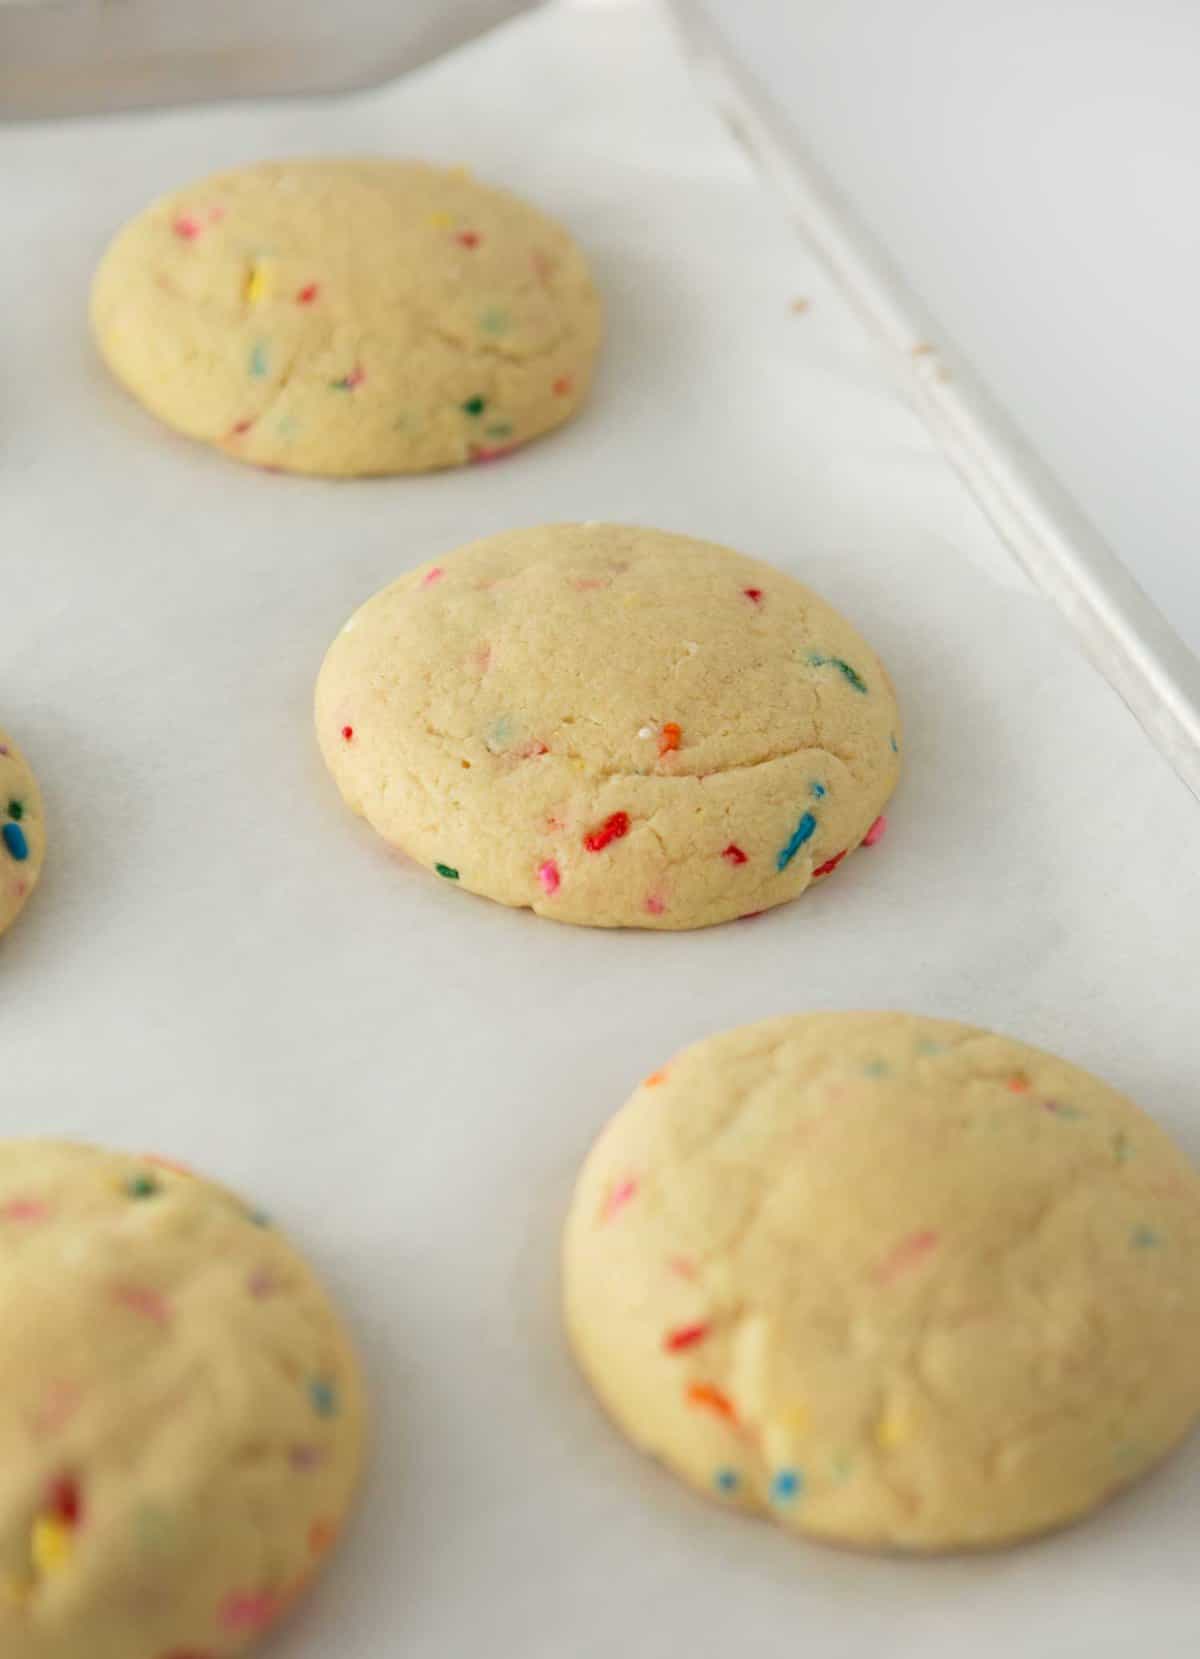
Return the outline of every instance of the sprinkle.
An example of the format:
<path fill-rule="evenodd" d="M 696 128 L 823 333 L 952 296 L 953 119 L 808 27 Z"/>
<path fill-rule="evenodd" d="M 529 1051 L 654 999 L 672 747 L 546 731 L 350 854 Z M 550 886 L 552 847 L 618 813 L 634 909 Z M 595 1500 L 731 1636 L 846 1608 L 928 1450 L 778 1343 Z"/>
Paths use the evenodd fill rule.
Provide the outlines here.
<path fill-rule="evenodd" d="M 223 206 L 218 205 L 210 208 L 208 212 L 208 218 L 209 222 L 214 224 L 219 223 L 225 218 L 225 210 Z"/>
<path fill-rule="evenodd" d="M 139 1173 L 129 1178 L 124 1189 L 131 1198 L 142 1199 L 156 1196 L 160 1190 L 160 1185 L 153 1175 L 145 1173 Z"/>
<path fill-rule="evenodd" d="M 814 799 L 822 799 L 826 797 L 828 791 L 825 785 L 818 781 L 813 781 L 810 787 L 810 791 Z"/>
<path fill-rule="evenodd" d="M 179 216 L 173 221 L 172 230 L 176 236 L 186 241 L 192 241 L 200 235 L 201 227 L 195 219 L 188 216 Z"/>
<path fill-rule="evenodd" d="M 11 1200 L 0 1207 L 0 1219 L 17 1222 L 35 1222 L 46 1219 L 50 1213 L 49 1205 L 40 1200 L 19 1198 Z"/>
<path fill-rule="evenodd" d="M 315 282 L 307 284 L 298 290 L 295 297 L 296 303 L 302 305 L 308 305 L 314 302 L 319 292 L 319 286 Z"/>
<path fill-rule="evenodd" d="M 631 1177 L 626 1177 L 611 1190 L 604 1204 L 601 1220 L 605 1222 L 610 1221 L 638 1192 L 638 1182 Z"/>
<path fill-rule="evenodd" d="M 883 837 L 887 829 L 887 817 L 881 814 L 871 825 L 863 839 L 862 845 L 869 847 L 875 846 Z"/>
<path fill-rule="evenodd" d="M 1131 1155 L 1131 1148 L 1128 1135 L 1123 1131 L 1119 1131 L 1113 1138 L 1112 1144 L 1115 1161 L 1119 1165 L 1125 1164 Z"/>
<path fill-rule="evenodd" d="M 245 300 L 253 306 L 259 303 L 266 297 L 268 289 L 268 279 L 265 267 L 257 263 L 252 265 L 246 279 L 244 290 Z"/>
<path fill-rule="evenodd" d="M 868 689 L 866 683 L 853 667 L 842 659 L 834 657 L 827 658 L 815 652 L 809 658 L 810 665 L 815 667 L 832 666 L 840 672 L 854 690 L 865 695 Z"/>
<path fill-rule="evenodd" d="M 684 1352 L 702 1342 L 710 1332 L 710 1326 L 706 1323 L 698 1323 L 689 1326 L 681 1327 L 667 1333 L 663 1343 L 665 1351 L 672 1353 Z"/>
<path fill-rule="evenodd" d="M 322 1448 L 309 1444 L 298 1444 L 291 1447 L 289 1453 L 289 1462 L 291 1467 L 298 1472 L 309 1472 L 322 1466 L 326 1460 L 326 1455 Z"/>
<path fill-rule="evenodd" d="M 481 237 L 478 232 L 471 230 L 464 230 L 456 233 L 455 240 L 458 244 L 468 249 L 474 249 L 480 245 Z"/>
<path fill-rule="evenodd" d="M 479 322 L 480 327 L 486 332 L 494 334 L 504 334 L 510 325 L 509 315 L 501 309 L 493 307 L 485 311 L 480 315 Z"/>
<path fill-rule="evenodd" d="M 546 860 L 537 868 L 537 878 L 544 892 L 548 895 L 553 895 L 558 889 L 561 883 L 561 878 L 558 866 L 554 860 Z"/>
<path fill-rule="evenodd" d="M 350 373 L 340 379 L 329 382 L 331 389 L 350 391 L 363 383 L 366 377 L 365 370 L 357 363 Z"/>
<path fill-rule="evenodd" d="M 733 865 L 738 866 L 745 864 L 748 860 L 748 856 L 736 843 L 730 843 L 720 855 Z"/>
<path fill-rule="evenodd" d="M 894 733 L 890 735 L 889 741 L 892 753 L 899 754 L 899 746 Z"/>
<path fill-rule="evenodd" d="M 29 858 L 29 848 L 25 833 L 19 824 L 7 821 L 0 832 L 5 848 L 14 861 L 23 862 Z"/>
<path fill-rule="evenodd" d="M 442 567 L 434 566 L 429 569 L 422 578 L 420 585 L 424 588 L 431 586 L 442 579 L 445 573 Z"/>
<path fill-rule="evenodd" d="M 863 1069 L 864 1075 L 872 1077 L 881 1077 L 888 1074 L 889 1068 L 884 1060 L 876 1059 L 867 1063 Z"/>
<path fill-rule="evenodd" d="M 536 739 L 531 739 L 521 746 L 516 752 L 519 758 L 524 759 L 537 758 L 549 752 L 548 746 Z"/>
<path fill-rule="evenodd" d="M 230 432 L 229 437 L 242 436 L 251 429 L 254 424 L 254 418 L 246 418 L 235 423 Z"/>
<path fill-rule="evenodd" d="M 654 1087 L 659 1086 L 666 1081 L 668 1074 L 667 1068 L 661 1068 L 648 1075 L 644 1080 L 644 1087 Z"/>
<path fill-rule="evenodd" d="M 756 605 L 760 603 L 763 597 L 763 590 L 756 587 L 748 587 L 742 590 L 744 596 L 751 600 Z"/>
<path fill-rule="evenodd" d="M 649 894 L 645 901 L 645 909 L 647 913 L 657 916 L 662 915 L 666 909 L 666 902 L 659 894 Z"/>
<path fill-rule="evenodd" d="M 801 1471 L 789 1468 L 778 1471 L 772 1480 L 771 1489 L 771 1500 L 778 1503 L 788 1503 L 797 1498 L 803 1491 L 804 1479 Z"/>
<path fill-rule="evenodd" d="M 170 1323 L 170 1309 L 167 1300 L 159 1293 L 149 1287 L 125 1287 L 114 1291 L 113 1299 L 118 1304 L 161 1327 Z"/>
<path fill-rule="evenodd" d="M 269 1228 L 271 1224 L 269 1216 L 261 1209 L 254 1209 L 246 1212 L 246 1218 L 249 1223 L 260 1228 Z"/>
<path fill-rule="evenodd" d="M 18 800 L 10 800 L 7 807 L 8 815 L 11 819 L 18 821 L 22 819 L 24 815 L 24 806 L 22 802 Z"/>
<path fill-rule="evenodd" d="M 330 1549 L 336 1538 L 337 1533 L 335 1523 L 325 1519 L 319 1519 L 313 1523 L 309 1530 L 308 1541 L 310 1552 L 315 1556 L 322 1555 Z"/>
<path fill-rule="evenodd" d="M 1141 1224 L 1132 1232 L 1130 1241 L 1133 1248 L 1138 1249 L 1150 1249 L 1159 1247 L 1162 1241 L 1160 1234 L 1146 1224 Z"/>
<path fill-rule="evenodd" d="M 587 850 L 594 853 L 602 851 L 613 841 L 623 838 L 629 832 L 630 822 L 628 814 L 622 810 L 610 815 L 599 828 L 588 833 L 584 838 L 584 844 Z"/>
<path fill-rule="evenodd" d="M 650 739 L 654 734 L 653 728 L 648 725 L 639 729 L 637 735 L 639 739 Z"/>
<path fill-rule="evenodd" d="M 263 342 L 257 342 L 254 346 L 249 359 L 249 373 L 255 377 L 262 377 L 266 375 L 268 367 L 268 359 L 266 347 Z"/>
<path fill-rule="evenodd" d="M 1006 1080 L 1005 1085 L 1008 1090 L 1015 1093 L 1028 1093 L 1032 1086 L 1028 1077 L 1023 1073 L 1015 1073 Z"/>
<path fill-rule="evenodd" d="M 472 464 L 486 464 L 500 460 L 511 454 L 518 446 L 514 443 L 505 445 L 478 445 L 471 448 L 469 455 L 469 459 Z"/>
<path fill-rule="evenodd" d="M 910 1425 L 906 1416 L 897 1408 L 890 1408 L 880 1417 L 875 1426 L 875 1440 L 879 1447 L 886 1450 L 896 1448 L 910 1438 Z"/>
<path fill-rule="evenodd" d="M 811 300 L 801 297 L 795 299 L 791 302 L 790 309 L 791 313 L 795 315 L 805 314 L 810 308 Z"/>
<path fill-rule="evenodd" d="M 777 869 L 781 872 L 786 869 L 799 850 L 815 833 L 817 825 L 814 815 L 806 811 L 800 819 L 795 830 L 784 847 L 779 852 L 776 859 Z"/>
<path fill-rule="evenodd" d="M 733 1424 L 737 1422 L 736 1409 L 727 1395 L 713 1384 L 696 1382 L 688 1385 L 685 1390 L 685 1397 L 690 1405 L 709 1410 Z"/>
<path fill-rule="evenodd" d="M 352 742 L 354 737 L 354 728 L 350 725 L 345 725 L 341 730 L 341 735 L 344 741 L 348 743 Z"/>
<path fill-rule="evenodd" d="M 278 1291 L 281 1287 L 280 1282 L 270 1269 L 259 1267 L 252 1272 L 247 1281 L 247 1287 L 252 1297 L 256 1299 L 264 1299 Z"/>
<path fill-rule="evenodd" d="M 278 1596 L 269 1590 L 255 1593 L 236 1592 L 228 1596 L 221 1605 L 219 1612 L 220 1623 L 226 1630 L 251 1632 L 263 1630 L 278 1616 L 280 1605 Z"/>
<path fill-rule="evenodd" d="M 435 872 L 444 879 L 457 881 L 461 877 L 458 869 L 439 862 L 434 865 Z"/>
<path fill-rule="evenodd" d="M 461 408 L 464 413 L 470 416 L 480 416 L 486 408 L 486 401 L 482 396 L 476 395 L 462 403 Z"/>
<path fill-rule="evenodd" d="M 34 1521 L 30 1541 L 30 1553 L 33 1565 L 39 1574 L 47 1576 L 61 1570 L 66 1565 L 72 1550 L 71 1527 L 52 1516 L 42 1515 Z"/>
<path fill-rule="evenodd" d="M 1080 1109 L 1074 1106 L 1051 1099 L 1042 1101 L 1043 1110 L 1069 1121 L 1078 1119 L 1084 1115 Z"/>
<path fill-rule="evenodd" d="M 734 1469 L 722 1468 L 715 1473 L 714 1483 L 718 1490 L 726 1494 L 736 1492 L 740 1484 L 740 1477 Z"/>
<path fill-rule="evenodd" d="M 337 1415 L 338 1403 L 336 1388 L 332 1382 L 321 1378 L 312 1378 L 308 1386 L 309 1397 L 314 1410 L 319 1417 L 330 1418 Z"/>
<path fill-rule="evenodd" d="M 813 872 L 814 879 L 828 875 L 834 871 L 847 855 L 847 850 L 844 849 L 817 867 Z"/>
<path fill-rule="evenodd" d="M 695 1279 L 696 1275 L 695 1265 L 689 1259 L 681 1257 L 672 1257 L 667 1260 L 668 1268 L 677 1276 L 689 1281 Z"/>
<path fill-rule="evenodd" d="M 68 1528 L 74 1528 L 80 1525 L 82 1520 L 82 1499 L 78 1484 L 74 1478 L 69 1476 L 60 1476 L 51 1481 L 47 1491 L 46 1507 L 52 1517 Z"/>
<path fill-rule="evenodd" d="M 874 1277 L 879 1284 L 889 1284 L 920 1266 L 939 1245 L 939 1235 L 933 1230 L 917 1231 L 897 1244 L 876 1270 Z"/>
<path fill-rule="evenodd" d="M 573 382 L 571 377 L 563 375 L 557 378 L 552 385 L 552 393 L 556 396 L 567 396 L 573 391 Z"/>
<path fill-rule="evenodd" d="M 676 722 L 667 722 L 662 727 L 659 740 L 658 752 L 660 757 L 664 756 L 668 753 L 679 749 L 682 735 L 681 727 Z"/>

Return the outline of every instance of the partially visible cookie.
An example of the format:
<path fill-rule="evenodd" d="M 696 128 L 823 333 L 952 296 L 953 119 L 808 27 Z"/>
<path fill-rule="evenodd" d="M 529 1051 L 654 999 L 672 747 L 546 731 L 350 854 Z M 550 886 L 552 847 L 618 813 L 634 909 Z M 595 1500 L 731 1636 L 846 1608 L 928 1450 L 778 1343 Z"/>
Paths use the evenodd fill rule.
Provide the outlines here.
<path fill-rule="evenodd" d="M 603 1132 L 582 1169 L 565 1233 L 565 1314 L 573 1349 L 600 1398 L 628 1437 L 706 1493 L 803 1533 L 846 1544 L 933 1552 L 1002 1544 L 1076 1520 L 1153 1466 L 1183 1437 L 1200 1412 L 1200 1175 L 1162 1130 L 1110 1087 L 1061 1059 L 980 1029 L 897 1014 L 838 1014 L 775 1019 L 699 1042 L 648 1078 Z"/>
<path fill-rule="evenodd" d="M 13 1140 L 0 1148 L 0 1659 L 212 1659 L 240 1652 L 278 1620 L 303 1591 L 338 1534 L 358 1476 L 364 1425 L 359 1369 L 336 1313 L 305 1262 L 256 1211 L 222 1189 L 163 1162 L 73 1144 Z"/>
<path fill-rule="evenodd" d="M 600 335 L 600 306 L 583 255 L 565 230 L 517 197 L 474 180 L 466 171 L 384 159 L 265 162 L 216 175 L 155 202 L 116 236 L 97 271 L 90 303 L 95 340 L 111 371 L 146 407 L 175 429 L 260 466 L 330 476 L 417 472 L 495 458 L 566 421 L 587 394 Z"/>
<path fill-rule="evenodd" d="M 40 874 L 45 850 L 45 832 L 41 797 L 32 771 L 15 743 L 0 730 L 0 935 L 9 927 L 23 907 Z"/>
<path fill-rule="evenodd" d="M 590 925 L 685 930 L 782 904 L 832 875 L 849 852 L 880 837 L 883 809 L 899 773 L 900 719 L 890 682 L 875 653 L 846 619 L 792 576 L 721 546 L 650 529 L 607 524 L 557 524 L 494 536 L 408 574 L 364 604 L 331 646 L 318 680 L 315 717 L 322 752 L 346 801 L 384 837 L 452 883 L 554 919 Z"/>

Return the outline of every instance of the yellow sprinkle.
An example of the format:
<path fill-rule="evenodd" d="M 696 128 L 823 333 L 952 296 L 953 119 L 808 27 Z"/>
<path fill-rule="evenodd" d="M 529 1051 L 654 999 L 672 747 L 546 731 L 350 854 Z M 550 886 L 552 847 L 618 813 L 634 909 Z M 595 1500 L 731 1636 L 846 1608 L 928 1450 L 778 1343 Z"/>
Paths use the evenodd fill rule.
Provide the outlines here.
<path fill-rule="evenodd" d="M 245 283 L 245 297 L 248 303 L 252 305 L 260 303 L 266 298 L 268 289 L 268 278 L 264 267 L 256 264 L 252 266 Z"/>
<path fill-rule="evenodd" d="M 784 1409 L 780 1414 L 780 1422 L 795 1435 L 802 1435 L 809 1429 L 811 1420 L 809 1410 L 803 1402 L 795 1402 Z"/>
<path fill-rule="evenodd" d="M 911 1437 L 911 1426 L 906 1415 L 897 1408 L 888 1408 L 875 1425 L 875 1439 L 880 1448 L 887 1450 L 900 1446 Z"/>
<path fill-rule="evenodd" d="M 31 1538 L 31 1560 L 39 1574 L 48 1575 L 61 1570 L 66 1564 L 72 1551 L 71 1529 L 61 1521 L 51 1516 L 41 1516 L 34 1523 Z"/>
<path fill-rule="evenodd" d="M 438 211 L 429 215 L 428 221 L 431 226 L 438 229 L 448 229 L 452 222 L 451 215 L 445 212 Z"/>

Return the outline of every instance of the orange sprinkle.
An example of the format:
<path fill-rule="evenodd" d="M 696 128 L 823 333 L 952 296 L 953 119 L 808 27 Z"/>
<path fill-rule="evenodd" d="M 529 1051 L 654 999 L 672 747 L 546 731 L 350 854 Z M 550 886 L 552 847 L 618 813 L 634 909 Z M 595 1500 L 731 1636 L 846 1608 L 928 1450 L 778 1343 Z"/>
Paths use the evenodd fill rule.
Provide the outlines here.
<path fill-rule="evenodd" d="M 682 735 L 681 727 L 675 721 L 664 724 L 661 730 L 658 753 L 660 757 L 679 749 Z"/>
<path fill-rule="evenodd" d="M 561 376 L 554 381 L 552 387 L 552 391 L 555 396 L 565 396 L 570 394 L 573 389 L 573 382 L 569 376 Z"/>
<path fill-rule="evenodd" d="M 1029 1092 L 1031 1085 L 1030 1080 L 1022 1073 L 1017 1073 L 1006 1079 L 1006 1088 L 1015 1093 L 1024 1093 Z"/>
<path fill-rule="evenodd" d="M 313 1523 L 310 1529 L 308 1542 L 311 1553 L 316 1556 L 323 1554 L 329 1549 L 335 1540 L 336 1530 L 334 1523 L 324 1519 L 319 1519 Z"/>
<path fill-rule="evenodd" d="M 736 1423 L 737 1419 L 736 1409 L 727 1395 L 715 1385 L 707 1383 L 692 1383 L 685 1388 L 685 1396 L 689 1404 L 712 1411 L 729 1422 Z"/>
<path fill-rule="evenodd" d="M 661 1068 L 650 1074 L 644 1081 L 644 1086 L 649 1087 L 655 1087 L 665 1082 L 668 1073 L 666 1068 Z"/>

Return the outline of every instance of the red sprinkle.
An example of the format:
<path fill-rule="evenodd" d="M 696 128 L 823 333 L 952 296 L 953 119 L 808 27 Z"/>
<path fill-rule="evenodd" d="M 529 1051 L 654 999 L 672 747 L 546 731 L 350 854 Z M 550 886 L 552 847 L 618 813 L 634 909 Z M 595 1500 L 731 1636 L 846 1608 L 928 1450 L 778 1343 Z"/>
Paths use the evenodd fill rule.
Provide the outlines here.
<path fill-rule="evenodd" d="M 182 239 L 189 241 L 196 239 L 200 235 L 201 227 L 194 218 L 187 216 L 180 216 L 173 221 L 172 228 L 175 234 Z"/>
<path fill-rule="evenodd" d="M 679 749 L 682 735 L 681 727 L 676 722 L 666 722 L 661 730 L 658 752 L 660 757 Z"/>
<path fill-rule="evenodd" d="M 873 847 L 881 840 L 887 830 L 887 817 L 881 814 L 871 825 L 863 839 L 863 845 L 867 847 Z"/>
<path fill-rule="evenodd" d="M 250 430 L 254 423 L 253 418 L 249 418 L 238 421 L 231 430 L 230 436 L 239 436 L 243 435 Z"/>
<path fill-rule="evenodd" d="M 301 288 L 296 295 L 296 304 L 305 305 L 313 303 L 320 289 L 316 283 L 309 283 Z"/>
<path fill-rule="evenodd" d="M 456 233 L 455 240 L 462 246 L 469 249 L 474 249 L 481 243 L 481 236 L 477 231 L 465 230 Z"/>
<path fill-rule="evenodd" d="M 847 855 L 848 850 L 844 849 L 816 868 L 813 872 L 813 880 L 833 872 Z"/>
<path fill-rule="evenodd" d="M 553 394 L 557 396 L 564 396 L 569 395 L 573 388 L 573 380 L 568 376 L 561 376 L 554 381 L 552 387 Z"/>
<path fill-rule="evenodd" d="M 711 1410 L 731 1423 L 736 1423 L 737 1418 L 736 1410 L 732 1402 L 724 1392 L 714 1385 L 706 1383 L 692 1383 L 684 1391 L 689 1404 Z"/>
<path fill-rule="evenodd" d="M 60 1476 L 51 1482 L 47 1491 L 46 1506 L 51 1516 L 69 1529 L 81 1525 L 83 1509 L 82 1499 L 77 1482 L 71 1476 Z"/>
<path fill-rule="evenodd" d="M 748 860 L 748 856 L 737 844 L 731 843 L 723 851 L 721 856 L 735 866 L 744 865 Z"/>
<path fill-rule="evenodd" d="M 354 737 L 354 729 L 351 725 L 347 725 L 342 728 L 341 734 L 344 740 L 348 743 L 352 741 Z"/>
<path fill-rule="evenodd" d="M 469 461 L 474 464 L 483 464 L 500 460 L 513 453 L 519 445 L 515 443 L 491 446 L 474 446 L 469 450 Z"/>
<path fill-rule="evenodd" d="M 711 1327 L 706 1323 L 698 1323 L 668 1332 L 664 1339 L 664 1350 L 672 1353 L 684 1351 L 702 1342 L 709 1333 Z"/>
<path fill-rule="evenodd" d="M 624 837 L 630 829 L 630 820 L 627 812 L 619 811 L 609 816 L 600 828 L 591 832 L 584 837 L 584 844 L 587 850 L 594 852 L 602 851 L 613 841 Z"/>
<path fill-rule="evenodd" d="M 753 602 L 757 604 L 761 602 L 763 595 L 763 590 L 755 587 L 749 587 L 743 590 L 743 594 Z"/>

